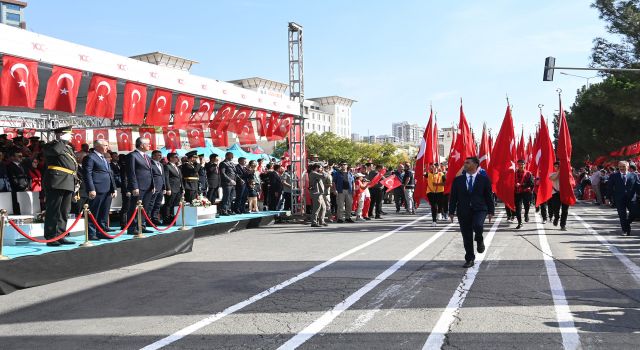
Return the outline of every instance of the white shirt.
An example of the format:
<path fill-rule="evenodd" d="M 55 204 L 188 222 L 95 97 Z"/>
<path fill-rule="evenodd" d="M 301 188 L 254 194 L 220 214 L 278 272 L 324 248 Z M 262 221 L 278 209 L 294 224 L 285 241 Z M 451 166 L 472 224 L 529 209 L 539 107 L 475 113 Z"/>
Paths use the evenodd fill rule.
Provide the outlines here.
<path fill-rule="evenodd" d="M 469 185 L 469 178 L 473 178 L 472 179 L 471 181 L 472 185 L 475 184 L 475 177 L 477 176 L 478 172 L 477 170 L 476 173 L 472 174 L 466 173 L 466 180 L 467 190 L 470 190 Z"/>

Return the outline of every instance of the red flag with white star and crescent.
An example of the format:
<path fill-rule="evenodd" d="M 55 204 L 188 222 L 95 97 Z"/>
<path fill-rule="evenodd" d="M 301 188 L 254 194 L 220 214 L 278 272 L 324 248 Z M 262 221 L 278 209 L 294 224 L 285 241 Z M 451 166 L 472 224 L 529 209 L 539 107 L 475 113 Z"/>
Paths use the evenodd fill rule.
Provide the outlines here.
<path fill-rule="evenodd" d="M 31 109 L 35 108 L 39 84 L 38 75 L 38 62 L 7 55 L 3 55 L 3 62 L 2 75 L 0 79 L 0 105 L 5 106 L 26 107 Z"/>
<path fill-rule="evenodd" d="M 476 155 L 475 144 L 472 138 L 470 129 L 464 113 L 462 105 L 460 107 L 459 134 L 456 138 L 456 142 L 453 148 L 449 161 L 445 184 L 445 193 L 450 193 L 452 184 L 455 177 L 461 174 L 462 169 L 465 159 Z"/>
<path fill-rule="evenodd" d="M 189 124 L 203 124 L 208 125 L 213 114 L 215 105 L 215 101 L 208 99 L 200 99 L 200 105 L 197 111 L 193 115 L 189 121 Z"/>
<path fill-rule="evenodd" d="M 85 115 L 105 118 L 114 119 L 117 94 L 116 79 L 94 74 L 89 85 L 87 96 L 87 101 L 85 109 Z"/>
<path fill-rule="evenodd" d="M 123 113 L 123 124 L 142 125 L 144 118 L 147 96 L 147 87 L 144 85 L 131 82 L 127 82 L 124 89 L 122 113 Z"/>
<path fill-rule="evenodd" d="M 489 140 L 486 129 L 486 123 L 483 128 L 479 150 L 479 155 L 478 153 L 481 168 L 487 170 L 489 166 L 491 158 L 490 153 Z"/>
<path fill-rule="evenodd" d="M 191 148 L 204 147 L 205 147 L 204 132 L 202 126 L 198 125 L 192 125 L 194 126 L 189 126 L 186 130 L 189 143 Z"/>
<path fill-rule="evenodd" d="M 492 151 L 492 157 L 487 174 L 491 180 L 494 192 L 505 204 L 510 210 L 515 210 L 515 184 L 516 156 L 516 145 L 512 114 L 510 106 L 508 105 L 503 122 Z"/>
<path fill-rule="evenodd" d="M 125 151 L 133 151 L 132 136 L 132 128 L 118 128 L 116 130 L 118 151 L 122 152 Z"/>
<path fill-rule="evenodd" d="M 195 100 L 196 99 L 192 96 L 184 94 L 179 94 L 176 100 L 175 109 L 174 114 L 173 127 L 177 129 L 183 129 L 188 123 L 191 118 Z"/>
<path fill-rule="evenodd" d="M 80 151 L 81 149 L 82 144 L 86 143 L 86 129 L 72 129 L 72 138 L 70 143 L 75 151 Z"/>
<path fill-rule="evenodd" d="M 181 143 L 179 131 L 178 129 L 166 127 L 163 127 L 163 133 L 165 148 L 171 150 L 173 153 L 177 149 L 181 149 Z"/>
<path fill-rule="evenodd" d="M 144 128 L 139 128 L 139 134 L 141 138 L 146 138 L 150 140 L 150 149 L 152 150 L 156 150 L 156 132 L 155 128 L 143 127 Z"/>
<path fill-rule="evenodd" d="M 233 117 L 236 110 L 236 106 L 227 102 L 226 104 L 222 105 L 215 115 L 209 126 L 212 131 L 214 130 L 217 132 L 227 132 L 229 124 Z"/>
<path fill-rule="evenodd" d="M 52 74 L 48 81 L 44 102 L 44 109 L 71 113 L 75 113 L 78 94 L 82 76 L 82 72 L 77 70 L 67 68 L 58 66 L 53 66 L 52 70 Z"/>
<path fill-rule="evenodd" d="M 427 190 L 427 180 L 424 175 L 428 170 L 431 164 L 432 163 L 436 162 L 436 158 L 433 139 L 434 132 L 433 131 L 434 124 L 433 115 L 433 111 L 431 110 L 428 122 L 421 140 L 419 151 L 416 157 L 416 163 L 414 168 L 415 180 L 415 190 L 413 195 L 415 204 L 417 208 L 423 198 L 428 201 L 426 192 Z"/>
<path fill-rule="evenodd" d="M 160 89 L 156 89 L 150 103 L 145 122 L 146 125 L 157 126 L 163 127 L 168 126 L 171 112 L 172 96 L 172 92 L 168 90 Z"/>
<path fill-rule="evenodd" d="M 109 130 L 107 129 L 94 129 L 93 132 L 93 141 L 100 140 L 106 140 L 108 143 L 109 141 Z"/>
<path fill-rule="evenodd" d="M 253 122 L 250 120 L 246 120 L 242 128 L 238 134 L 237 133 L 240 145 L 252 145 L 257 143 L 256 137 L 253 125 Z"/>
<path fill-rule="evenodd" d="M 560 163 L 559 174 L 559 185 L 560 199 L 563 204 L 571 206 L 575 205 L 576 199 L 573 188 L 574 188 L 574 181 L 572 173 L 571 161 L 572 151 L 572 143 L 566 119 L 565 113 L 563 109 L 561 99 L 560 102 L 560 124 L 558 140 L 556 152 Z"/>
<path fill-rule="evenodd" d="M 538 190 L 536 197 L 536 206 L 539 206 L 547 201 L 552 197 L 553 191 L 553 183 L 549 177 L 553 171 L 553 164 L 555 161 L 555 155 L 548 128 L 545 120 L 541 114 L 540 117 L 540 126 L 536 143 L 538 149 L 535 157 L 536 167 L 539 179 Z"/>
<path fill-rule="evenodd" d="M 224 131 L 219 131 L 213 128 L 210 128 L 210 132 L 212 141 L 212 144 L 217 147 L 228 147 L 229 145 L 228 134 L 226 130 Z"/>

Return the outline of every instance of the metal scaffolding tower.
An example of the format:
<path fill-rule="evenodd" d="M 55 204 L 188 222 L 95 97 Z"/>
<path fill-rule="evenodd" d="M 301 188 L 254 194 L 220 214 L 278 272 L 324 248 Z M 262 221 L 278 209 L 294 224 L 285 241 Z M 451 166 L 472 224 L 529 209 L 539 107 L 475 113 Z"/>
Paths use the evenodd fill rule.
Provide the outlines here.
<path fill-rule="evenodd" d="M 290 130 L 289 139 L 289 151 L 292 168 L 292 215 L 300 215 L 304 214 L 305 204 L 304 193 L 303 189 L 305 185 L 303 176 L 306 171 L 306 158 L 304 134 L 304 84 L 303 61 L 303 27 L 295 22 L 289 22 L 288 27 L 289 69 L 289 83 L 290 101 L 299 101 L 300 109 L 300 115 L 293 118 L 293 124 Z"/>

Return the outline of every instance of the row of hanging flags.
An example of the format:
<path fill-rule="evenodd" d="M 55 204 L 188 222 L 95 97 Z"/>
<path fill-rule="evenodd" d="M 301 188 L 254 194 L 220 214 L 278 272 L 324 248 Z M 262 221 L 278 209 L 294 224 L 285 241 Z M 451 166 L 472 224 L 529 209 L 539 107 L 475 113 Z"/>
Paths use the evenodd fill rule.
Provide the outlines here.
<path fill-rule="evenodd" d="M 560 162 L 559 175 L 559 189 L 561 202 L 568 205 L 573 205 L 577 202 L 573 190 L 574 182 L 571 165 L 572 143 L 563 107 L 560 99 L 560 126 L 557 146 L 554 150 L 547 123 L 541 113 L 540 124 L 536 131 L 534 139 L 530 137 L 526 145 L 523 131 L 517 142 L 511 108 L 508 104 L 499 133 L 494 142 L 484 126 L 479 146 L 475 141 L 461 105 L 458 133 L 454 134 L 448 159 L 448 166 L 444 191 L 449 194 L 454 178 L 461 173 L 465 159 L 469 157 L 479 157 L 481 168 L 485 170 L 492 183 L 493 192 L 509 208 L 515 211 L 515 175 L 518 160 L 525 160 L 527 168 L 538 181 L 537 186 L 536 207 L 549 200 L 553 193 L 553 185 L 549 177 L 554 170 L 553 165 L 556 159 Z M 431 164 L 439 162 L 438 147 L 438 130 L 432 111 L 421 143 L 415 166 L 416 182 L 414 197 L 417 206 L 422 199 L 427 200 L 427 178 L 421 174 L 427 173 Z"/>
<path fill-rule="evenodd" d="M 255 110 L 256 131 L 250 118 L 254 111 L 248 107 L 226 103 L 222 104 L 214 115 L 215 100 L 201 98 L 198 110 L 194 113 L 195 96 L 180 93 L 176 96 L 173 120 L 170 126 L 170 117 L 172 113 L 173 91 L 158 88 L 154 90 L 152 98 L 147 108 L 147 86 L 129 81 L 125 83 L 122 109 L 123 125 L 147 125 L 152 128 L 140 128 L 140 134 L 155 135 L 155 127 L 162 128 L 165 138 L 165 145 L 180 145 L 179 130 L 185 130 L 192 147 L 204 147 L 205 132 L 208 132 L 214 146 L 224 147 L 229 146 L 227 131 L 236 134 L 241 145 L 256 144 L 256 136 L 265 137 L 270 141 L 281 140 L 287 136 L 293 123 L 293 115 Z M 35 108 L 39 86 L 37 61 L 3 55 L 3 66 L 0 78 L 0 106 Z M 81 71 L 59 66 L 53 66 L 52 73 L 48 80 L 43 109 L 75 114 L 82 75 Z M 117 86 L 115 78 L 94 74 L 88 87 L 84 115 L 110 119 L 114 119 L 116 108 Z M 125 141 L 130 146 L 132 128 L 116 129 L 120 148 L 120 143 Z M 78 130 L 78 136 L 83 132 Z"/>
<path fill-rule="evenodd" d="M 640 161 L 640 141 L 634 143 L 620 148 L 611 152 L 607 155 L 600 156 L 596 158 L 593 162 L 586 162 L 590 165 L 592 164 L 597 166 L 604 165 L 612 165 L 615 158 L 628 157 L 638 161 Z"/>

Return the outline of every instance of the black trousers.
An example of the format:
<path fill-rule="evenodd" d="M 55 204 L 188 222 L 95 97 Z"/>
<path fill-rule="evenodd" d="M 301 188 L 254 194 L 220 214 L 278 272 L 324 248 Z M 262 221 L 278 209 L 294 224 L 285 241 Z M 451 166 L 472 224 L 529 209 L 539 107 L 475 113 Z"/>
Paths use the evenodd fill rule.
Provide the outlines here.
<path fill-rule="evenodd" d="M 282 193 L 273 191 L 269 191 L 268 197 L 267 200 L 267 204 L 268 210 L 273 211 L 277 210 L 277 208 L 280 198 L 281 194 Z"/>
<path fill-rule="evenodd" d="M 515 211 L 512 211 L 509 207 L 505 206 L 505 208 L 507 216 L 507 220 L 512 220 L 510 219 L 515 218 Z"/>
<path fill-rule="evenodd" d="M 291 210 L 292 206 L 292 197 L 291 192 L 283 192 L 283 210 Z"/>
<path fill-rule="evenodd" d="M 21 215 L 21 212 L 19 203 L 17 199 L 17 191 L 11 191 L 13 215 Z"/>
<path fill-rule="evenodd" d="M 129 219 L 135 210 L 138 200 L 141 200 L 145 211 L 146 211 L 149 217 L 153 207 L 152 198 L 153 200 L 153 189 L 151 188 L 147 190 L 139 190 L 139 196 L 131 196 L 131 202 L 129 210 Z M 138 232 L 138 225 L 137 214 L 128 230 L 128 233 L 131 234 Z M 143 214 L 141 212 L 141 222 L 143 230 L 146 229 L 146 220 Z"/>
<path fill-rule="evenodd" d="M 438 213 L 440 213 L 442 209 L 441 207 L 443 194 L 442 192 L 437 193 L 435 192 L 426 193 L 431 207 L 431 212 L 432 220 L 433 222 L 437 222 L 437 217 Z"/>
<path fill-rule="evenodd" d="M 108 228 L 107 221 L 108 223 L 109 212 L 112 200 L 110 193 L 97 193 L 95 198 L 89 200 L 89 209 L 100 225 L 103 230 Z M 97 229 L 94 224 L 90 221 L 88 229 L 89 233 L 89 237 L 105 237 L 100 233 L 98 233 Z"/>
<path fill-rule="evenodd" d="M 396 211 L 400 211 L 402 204 L 404 200 L 404 192 L 401 190 L 396 191 L 395 188 L 393 192 L 394 197 L 394 201 L 396 209 Z"/>
<path fill-rule="evenodd" d="M 71 203 L 73 195 L 72 191 L 53 189 L 49 189 L 46 193 L 46 207 L 45 218 L 44 235 L 45 239 L 51 239 L 66 231 L 67 217 L 71 210 Z"/>
<path fill-rule="evenodd" d="M 443 214 L 443 216 L 447 216 L 448 210 L 449 199 L 449 195 L 443 193 L 442 197 L 441 195 L 441 200 L 439 208 L 441 214 Z"/>
<path fill-rule="evenodd" d="M 245 206 L 247 202 L 247 186 L 244 184 L 240 185 L 236 185 L 235 192 L 235 200 L 233 204 L 232 210 L 235 212 L 240 213 L 244 213 L 245 211 Z"/>
<path fill-rule="evenodd" d="M 630 200 L 620 201 L 616 202 L 616 207 L 619 218 L 620 224 L 623 232 L 629 232 L 631 229 L 630 224 L 635 220 L 636 204 Z"/>
<path fill-rule="evenodd" d="M 192 202 L 196 197 L 197 195 L 197 190 L 195 190 L 185 189 L 185 201 L 188 203 Z"/>
<path fill-rule="evenodd" d="M 206 196 L 209 201 L 213 204 L 218 198 L 218 188 L 220 187 L 213 187 L 209 186 L 207 192 Z"/>
<path fill-rule="evenodd" d="M 487 213 L 486 211 L 478 211 L 476 212 L 472 212 L 470 216 L 458 216 L 459 225 L 462 233 L 465 252 L 465 261 L 471 261 L 475 260 L 474 246 L 473 241 L 482 242 L 483 240 L 483 228 Z"/>
<path fill-rule="evenodd" d="M 568 215 L 568 205 L 561 203 L 559 191 L 558 193 L 554 193 L 550 201 L 550 207 L 552 214 L 554 218 L 554 224 L 558 224 L 557 223 L 559 219 L 561 227 L 565 227 Z"/>
<path fill-rule="evenodd" d="M 372 217 L 375 210 L 375 217 L 380 217 L 382 209 L 382 201 L 383 193 L 382 189 L 376 188 L 370 188 L 371 202 L 368 213 L 369 217 Z"/>
<path fill-rule="evenodd" d="M 540 208 L 540 212 L 543 220 L 552 219 L 550 209 L 548 214 L 548 206 L 547 202 L 543 202 L 545 203 L 541 203 L 539 207 Z"/>
<path fill-rule="evenodd" d="M 230 185 L 228 186 L 222 186 L 223 189 L 222 208 L 221 208 L 223 213 L 230 213 L 232 209 L 233 200 L 234 200 L 236 195 L 235 192 L 235 185 Z"/>
<path fill-rule="evenodd" d="M 174 208 L 180 205 L 181 195 L 180 191 L 176 192 L 171 191 L 171 195 L 164 195 L 165 202 L 161 209 L 161 217 L 165 224 L 168 224 L 174 217 Z"/>
<path fill-rule="evenodd" d="M 129 212 L 131 200 L 131 196 L 127 196 L 126 193 L 126 189 L 122 189 L 124 190 L 121 190 L 122 198 L 122 205 L 120 210 L 120 214 L 119 218 L 120 224 L 121 229 L 123 229 L 128 221 L 129 217 Z"/>
<path fill-rule="evenodd" d="M 152 199 L 152 209 L 149 213 L 150 218 L 157 220 L 161 219 L 160 218 L 160 210 L 162 206 L 162 201 L 164 197 L 162 190 L 161 190 L 154 192 Z"/>
<path fill-rule="evenodd" d="M 518 223 L 521 224 L 522 222 L 522 210 L 524 205 L 525 218 L 528 220 L 531 201 L 531 193 L 525 192 L 521 193 L 516 193 L 515 196 L 516 211 L 515 212 Z"/>

